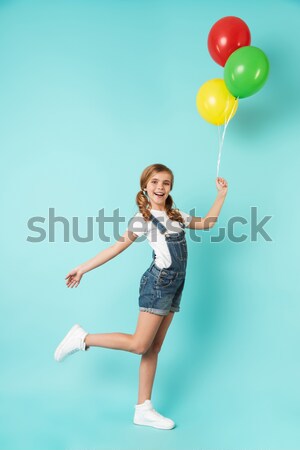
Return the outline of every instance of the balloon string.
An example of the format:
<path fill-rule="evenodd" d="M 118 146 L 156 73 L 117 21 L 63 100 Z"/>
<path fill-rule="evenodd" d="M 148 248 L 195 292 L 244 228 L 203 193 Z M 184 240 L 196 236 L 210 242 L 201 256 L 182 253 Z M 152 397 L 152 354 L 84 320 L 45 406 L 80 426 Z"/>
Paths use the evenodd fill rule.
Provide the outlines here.
<path fill-rule="evenodd" d="M 221 155 L 221 137 L 220 130 L 221 126 L 219 124 L 218 129 L 218 141 L 219 149 L 217 165 L 217 178 L 218 176 L 220 163 Z"/>
<path fill-rule="evenodd" d="M 217 164 L 217 178 L 219 174 L 220 160 L 221 162 L 221 155 L 225 137 L 227 127 L 232 116 L 235 106 L 235 104 L 234 104 L 231 110 L 229 117 L 225 122 L 223 131 L 222 136 L 221 138 L 220 135 L 220 126 L 218 126 L 219 147 L 218 159 Z M 237 101 L 239 97 L 238 97 L 234 100 Z"/>

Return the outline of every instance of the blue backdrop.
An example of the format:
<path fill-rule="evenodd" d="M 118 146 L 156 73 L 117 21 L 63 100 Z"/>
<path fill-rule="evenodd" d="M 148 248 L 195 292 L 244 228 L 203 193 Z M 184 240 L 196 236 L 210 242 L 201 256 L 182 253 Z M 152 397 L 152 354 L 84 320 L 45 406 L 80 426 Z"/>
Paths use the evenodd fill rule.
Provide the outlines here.
<path fill-rule="evenodd" d="M 267 0 L 256 4 L 231 0 L 224 2 L 179 1 L 3 0 L 0 5 L 0 66 L 1 227 L 2 247 L 1 296 L 1 450 L 77 450 L 81 449 L 180 450 L 299 450 L 300 440 L 299 275 L 297 253 L 299 213 L 298 173 L 299 163 L 299 35 L 300 5 L 299 1 Z M 118 257 L 86 275 L 77 289 L 67 289 L 64 278 L 69 270 L 111 245 L 98 239 L 96 227 L 91 242 L 78 242 L 72 236 L 64 243 L 63 225 L 56 223 L 53 243 L 49 238 L 49 208 L 70 222 L 77 216 L 80 235 L 85 236 L 87 217 L 96 217 L 102 208 L 110 216 L 116 208 L 127 220 L 119 227 L 122 234 L 136 209 L 135 200 L 140 174 L 147 164 L 161 162 L 171 167 L 175 175 L 173 194 L 177 207 L 187 212 L 196 207 L 196 215 L 206 215 L 216 196 L 215 181 L 218 145 L 217 128 L 204 121 L 196 112 L 195 95 L 205 80 L 223 76 L 223 69 L 210 58 L 206 45 L 208 32 L 216 20 L 228 15 L 242 17 L 252 32 L 252 44 L 264 50 L 270 61 L 270 76 L 264 88 L 256 95 L 240 101 L 239 108 L 227 131 L 219 175 L 229 180 L 229 191 L 217 226 L 209 231 L 196 233 L 202 242 L 188 236 L 189 258 L 187 278 L 180 312 L 175 316 L 161 351 L 152 398 L 156 409 L 176 421 L 177 427 L 170 432 L 132 425 L 140 357 L 126 352 L 92 348 L 90 352 L 77 354 L 60 365 L 53 360 L 54 349 L 71 326 L 77 322 L 90 332 L 134 332 L 138 315 L 138 289 L 140 276 L 151 261 L 151 250 L 146 242 L 136 243 Z M 210 240 L 234 216 L 243 216 L 249 224 L 235 226 L 236 235 L 247 234 L 245 242 L 235 243 L 227 237 L 217 244 Z M 258 221 L 272 215 L 265 228 L 273 241 L 250 241 L 251 207 L 257 207 Z M 37 216 L 45 218 L 43 242 L 30 242 L 26 238 L 39 236 L 28 228 L 28 219 Z M 113 223 L 105 224 L 106 235 L 113 237 Z"/>

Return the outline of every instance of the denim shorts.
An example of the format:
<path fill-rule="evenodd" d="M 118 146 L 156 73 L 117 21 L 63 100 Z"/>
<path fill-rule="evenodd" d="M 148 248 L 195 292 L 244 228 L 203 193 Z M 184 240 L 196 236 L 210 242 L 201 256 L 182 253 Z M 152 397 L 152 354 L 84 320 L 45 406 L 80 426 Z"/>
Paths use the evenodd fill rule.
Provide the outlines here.
<path fill-rule="evenodd" d="M 185 280 L 185 272 L 180 272 L 169 269 L 160 269 L 154 264 L 152 264 L 141 277 L 139 292 L 139 311 L 145 311 L 161 315 L 168 315 L 170 311 L 177 312 L 180 310 L 180 303 Z"/>

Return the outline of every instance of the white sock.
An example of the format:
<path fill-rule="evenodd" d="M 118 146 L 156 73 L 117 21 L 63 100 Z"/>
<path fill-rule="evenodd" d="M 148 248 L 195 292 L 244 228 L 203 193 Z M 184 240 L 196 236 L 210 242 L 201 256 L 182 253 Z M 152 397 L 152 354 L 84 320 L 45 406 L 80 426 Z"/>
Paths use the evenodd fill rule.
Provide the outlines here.
<path fill-rule="evenodd" d="M 137 410 L 138 409 L 142 409 L 145 405 L 146 400 L 147 401 L 146 399 L 143 403 L 139 404 L 136 405 Z M 150 399 L 149 401 L 151 401 Z"/>

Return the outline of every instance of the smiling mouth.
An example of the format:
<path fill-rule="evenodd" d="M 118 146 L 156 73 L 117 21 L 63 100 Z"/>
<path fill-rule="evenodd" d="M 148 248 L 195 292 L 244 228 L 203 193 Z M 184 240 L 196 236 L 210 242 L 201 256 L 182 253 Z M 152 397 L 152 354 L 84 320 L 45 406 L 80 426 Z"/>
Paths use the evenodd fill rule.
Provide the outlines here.
<path fill-rule="evenodd" d="M 163 197 L 165 195 L 163 193 L 159 194 L 160 193 L 154 193 L 155 195 L 159 197 Z"/>

